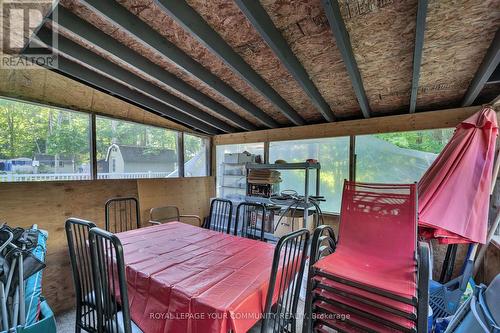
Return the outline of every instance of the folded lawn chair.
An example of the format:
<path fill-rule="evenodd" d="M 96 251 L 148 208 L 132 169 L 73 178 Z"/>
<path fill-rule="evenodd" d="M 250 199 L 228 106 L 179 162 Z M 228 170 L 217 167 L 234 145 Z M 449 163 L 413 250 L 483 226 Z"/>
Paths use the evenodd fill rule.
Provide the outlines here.
<path fill-rule="evenodd" d="M 410 332 L 427 332 L 429 257 L 429 249 L 427 243 L 419 244 L 417 250 L 417 202 L 416 185 L 366 184 L 346 181 L 344 185 L 340 228 L 337 243 L 328 240 L 334 232 L 325 232 L 325 227 L 316 230 L 313 240 L 311 256 L 312 263 L 309 275 L 307 309 L 312 317 L 316 310 L 329 313 L 321 323 L 321 331 L 328 327 L 342 331 L 351 331 L 345 327 L 351 327 L 355 332 L 360 326 L 368 331 L 387 332 L 395 331 Z M 337 314 L 350 314 L 351 321 L 335 319 Z M 309 330 L 319 325 L 316 321 L 306 320 Z M 327 250 L 328 243 L 336 247 Z"/>
<path fill-rule="evenodd" d="M 38 229 L 35 224 L 31 229 L 25 230 L 21 228 L 12 229 L 5 224 L 0 229 L 0 259 L 1 263 L 0 278 L 0 310 L 1 317 L 0 332 L 13 331 L 19 333 L 52 332 L 56 331 L 54 316 L 49 306 L 41 295 L 41 286 L 42 270 L 45 266 L 45 259 L 47 232 Z"/>

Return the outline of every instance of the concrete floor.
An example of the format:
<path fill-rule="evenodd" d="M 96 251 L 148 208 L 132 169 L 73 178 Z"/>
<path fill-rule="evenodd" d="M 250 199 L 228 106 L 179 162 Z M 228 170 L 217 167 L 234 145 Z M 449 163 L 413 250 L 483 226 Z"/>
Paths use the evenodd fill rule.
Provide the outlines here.
<path fill-rule="evenodd" d="M 72 310 L 56 316 L 56 321 L 57 333 L 74 333 L 75 329 L 75 312 L 76 311 Z"/>

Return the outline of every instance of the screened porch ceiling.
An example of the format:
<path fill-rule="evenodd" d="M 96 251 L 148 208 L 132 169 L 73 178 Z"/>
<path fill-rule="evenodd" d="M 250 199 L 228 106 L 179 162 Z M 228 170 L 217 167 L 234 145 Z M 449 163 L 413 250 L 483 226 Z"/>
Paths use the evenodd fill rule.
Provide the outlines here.
<path fill-rule="evenodd" d="M 57 31 L 59 38 L 56 51 L 60 55 L 57 67 L 50 69 L 205 134 L 230 133 L 435 110 L 488 103 L 500 93 L 500 75 L 498 67 L 500 60 L 500 0 L 443 1 L 439 0 L 352 0 L 348 1 L 322 0 L 119 0 L 61 0 L 37 32 L 37 37 L 50 46 L 51 30 Z M 29 48 L 23 54 L 30 57 Z"/>

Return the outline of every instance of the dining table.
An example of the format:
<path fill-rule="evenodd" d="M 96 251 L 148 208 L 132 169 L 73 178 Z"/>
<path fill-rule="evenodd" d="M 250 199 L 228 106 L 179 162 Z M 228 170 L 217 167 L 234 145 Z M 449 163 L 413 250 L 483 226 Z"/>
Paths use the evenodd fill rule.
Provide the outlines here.
<path fill-rule="evenodd" d="M 274 253 L 274 245 L 264 242 L 236 236 L 178 222 L 171 222 L 163 224 L 117 233 L 123 247 L 128 296 L 131 318 L 144 333 L 168 333 L 191 332 L 195 333 L 230 332 L 238 333 L 246 332 L 260 320 L 264 311 Z"/>

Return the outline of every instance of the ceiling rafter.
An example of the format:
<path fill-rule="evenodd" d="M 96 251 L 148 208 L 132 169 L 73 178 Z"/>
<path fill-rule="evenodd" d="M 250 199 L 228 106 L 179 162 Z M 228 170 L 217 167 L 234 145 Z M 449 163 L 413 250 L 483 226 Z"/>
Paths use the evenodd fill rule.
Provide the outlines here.
<path fill-rule="evenodd" d="M 352 85 L 362 112 L 365 118 L 369 118 L 371 112 L 369 104 L 358 67 L 355 59 L 350 40 L 344 21 L 341 14 L 339 5 L 337 0 L 321 0 L 322 4 L 332 32 L 335 38 L 337 47 L 339 50 L 351 80 Z"/>
<path fill-rule="evenodd" d="M 490 77 L 498 66 L 500 62 L 500 27 L 496 33 L 494 38 L 487 51 L 473 79 L 470 84 L 462 102 L 460 106 L 468 106 L 472 105 L 479 94 L 484 87 Z"/>
<path fill-rule="evenodd" d="M 192 99 L 240 127 L 246 130 L 256 130 L 257 126 L 205 95 L 193 87 L 149 60 L 88 23 L 69 11 L 63 7 L 58 7 L 57 25 L 73 33 L 92 45 L 97 47 L 112 55 L 135 69 L 140 71 L 184 95 Z"/>
<path fill-rule="evenodd" d="M 425 32 L 426 21 L 428 2 L 427 0 L 418 0 L 416 23 L 415 44 L 414 52 L 413 57 L 413 66 L 412 83 L 410 100 L 409 113 L 414 113 L 416 109 L 418 90 L 423 49 Z"/>
<path fill-rule="evenodd" d="M 110 21 L 121 30 L 125 31 L 153 49 L 179 67 L 243 109 L 260 121 L 264 125 L 271 128 L 279 127 L 279 124 L 269 115 L 253 104 L 229 85 L 200 64 L 137 17 L 125 8 L 114 1 L 108 0 L 81 0 L 81 2 L 103 17 Z"/>
<path fill-rule="evenodd" d="M 58 36 L 57 51 L 60 53 L 76 60 L 95 70 L 123 83 L 131 86 L 139 91 L 160 101 L 173 108 L 190 116 L 228 133 L 235 132 L 235 129 L 222 120 L 218 119 L 175 96 L 170 94 L 156 85 L 143 79 L 90 51 L 76 43 L 60 35 Z M 46 44 L 50 45 L 52 32 L 48 28 L 44 27 L 38 31 L 37 37 Z"/>
<path fill-rule="evenodd" d="M 151 112 L 169 119 L 175 122 L 189 127 L 207 134 L 212 135 L 219 133 L 217 129 L 178 111 L 158 101 L 131 89 L 115 81 L 97 73 L 77 63 L 63 57 L 58 57 L 57 62 L 57 66 L 51 67 L 45 64 L 45 68 L 90 86 L 98 90 L 111 95 L 127 102 L 131 104 L 145 109 Z M 22 56 L 28 58 L 37 57 L 31 54 L 30 48 L 26 48 L 23 52 Z"/>
<path fill-rule="evenodd" d="M 157 4 L 188 32 L 212 52 L 219 57 L 255 90 L 259 92 L 271 102 L 292 122 L 296 125 L 303 125 L 306 123 L 299 114 L 290 106 L 286 100 L 282 97 L 257 73 L 244 60 L 239 54 L 235 52 L 219 34 L 192 8 L 183 0 L 169 1 L 171 0 L 154 0 Z"/>
<path fill-rule="evenodd" d="M 297 58 L 280 32 L 275 26 L 273 22 L 259 1 L 251 0 L 234 0 L 240 9 L 252 24 L 282 63 L 288 70 L 299 84 L 325 119 L 330 122 L 336 119 L 330 107 L 310 78 L 304 67 Z"/>

